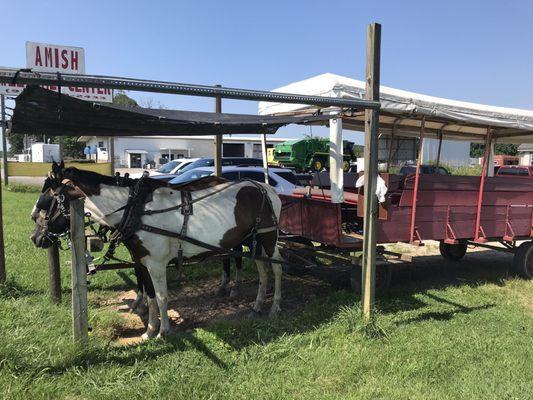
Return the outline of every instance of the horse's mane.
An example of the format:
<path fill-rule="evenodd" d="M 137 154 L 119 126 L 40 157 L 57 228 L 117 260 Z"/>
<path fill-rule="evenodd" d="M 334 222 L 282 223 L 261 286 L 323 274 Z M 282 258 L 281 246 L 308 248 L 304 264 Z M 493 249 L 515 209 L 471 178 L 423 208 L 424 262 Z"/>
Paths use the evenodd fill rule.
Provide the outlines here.
<path fill-rule="evenodd" d="M 63 170 L 62 173 L 63 178 L 66 178 L 76 182 L 79 181 L 83 183 L 96 186 L 100 184 L 112 185 L 117 186 L 117 181 L 115 177 L 111 176 L 104 175 L 91 171 L 79 169 L 75 167 L 68 167 Z"/>

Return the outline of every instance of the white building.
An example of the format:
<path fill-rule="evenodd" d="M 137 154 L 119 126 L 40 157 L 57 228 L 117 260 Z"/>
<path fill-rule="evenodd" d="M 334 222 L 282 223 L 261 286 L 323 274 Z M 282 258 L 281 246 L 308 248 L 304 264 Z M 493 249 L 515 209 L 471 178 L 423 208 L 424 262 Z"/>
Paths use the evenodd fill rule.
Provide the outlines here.
<path fill-rule="evenodd" d="M 93 136 L 83 136 L 78 139 L 93 149 L 96 145 L 98 161 L 109 161 L 109 150 L 110 140 L 114 140 L 115 166 L 125 168 L 141 168 L 148 164 L 158 166 L 176 158 L 213 157 L 214 147 L 214 136 L 161 136 L 139 137 L 117 137 L 113 138 Z M 260 137 L 228 136 L 223 137 L 223 157 L 253 157 L 262 158 Z M 289 139 L 272 136 L 267 136 L 267 147 L 272 147 Z"/>

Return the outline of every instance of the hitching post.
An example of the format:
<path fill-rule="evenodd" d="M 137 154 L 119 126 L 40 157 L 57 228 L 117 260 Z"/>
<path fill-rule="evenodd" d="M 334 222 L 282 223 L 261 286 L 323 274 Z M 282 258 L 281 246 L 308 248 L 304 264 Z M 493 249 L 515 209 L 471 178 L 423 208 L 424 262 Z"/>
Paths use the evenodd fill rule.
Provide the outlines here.
<path fill-rule="evenodd" d="M 49 269 L 50 291 L 51 299 L 53 303 L 60 303 L 62 295 L 61 288 L 60 258 L 59 255 L 59 243 L 57 242 L 48 248 L 48 261 Z"/>
<path fill-rule="evenodd" d="M 222 150 L 223 134 L 216 134 L 214 139 L 215 149 L 214 158 L 215 172 L 216 176 L 222 176 Z M 215 96 L 215 113 L 222 113 L 222 98 L 219 96 Z M 221 87 L 221 85 L 216 85 L 216 87 Z"/>
<path fill-rule="evenodd" d="M 9 183 L 8 169 L 7 150 L 7 144 L 6 129 L 5 122 L 6 124 L 5 101 L 5 96 L 1 94 L 0 101 L 1 114 L 2 124 L 2 134 L 3 156 L 3 161 L 4 183 L 7 187 Z"/>
<path fill-rule="evenodd" d="M 370 110 L 365 109 L 365 118 L 364 177 L 364 219 L 362 273 L 362 297 L 364 317 L 367 321 L 371 319 L 372 315 L 375 293 L 376 244 L 376 240 L 377 200 L 375 195 L 377 183 L 378 169 L 378 145 L 379 109 Z M 370 24 L 367 31 L 366 68 L 366 90 L 365 99 L 379 101 L 380 73 L 380 55 L 381 25 L 377 23 Z"/>
<path fill-rule="evenodd" d="M 72 263 L 72 305 L 73 333 L 74 341 L 79 344 L 85 345 L 88 340 L 88 321 L 87 298 L 86 259 L 85 253 L 86 249 L 86 244 L 84 226 L 84 204 L 83 200 L 73 200 L 70 206 L 70 224 Z"/>

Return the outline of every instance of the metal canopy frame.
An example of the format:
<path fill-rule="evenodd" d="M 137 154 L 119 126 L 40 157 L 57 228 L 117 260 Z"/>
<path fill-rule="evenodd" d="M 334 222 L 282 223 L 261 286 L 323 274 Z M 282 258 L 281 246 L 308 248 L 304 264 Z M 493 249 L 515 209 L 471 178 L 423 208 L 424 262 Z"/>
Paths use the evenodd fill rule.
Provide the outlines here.
<path fill-rule="evenodd" d="M 0 83 L 11 83 L 56 86 L 72 86 L 90 88 L 102 88 L 184 95 L 242 100 L 263 101 L 269 101 L 285 103 L 304 104 L 326 107 L 340 107 L 352 109 L 380 109 L 379 101 L 356 99 L 343 99 L 317 96 L 313 96 L 244 89 L 170 82 L 94 75 L 79 75 L 44 72 L 36 72 L 26 69 L 2 68 L 0 70 Z"/>

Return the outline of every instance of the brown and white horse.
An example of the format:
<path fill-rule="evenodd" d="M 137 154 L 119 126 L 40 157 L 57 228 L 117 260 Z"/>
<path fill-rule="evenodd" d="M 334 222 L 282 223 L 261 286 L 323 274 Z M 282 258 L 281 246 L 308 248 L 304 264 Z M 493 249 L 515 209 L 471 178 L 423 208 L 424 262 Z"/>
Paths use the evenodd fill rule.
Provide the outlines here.
<path fill-rule="evenodd" d="M 257 227 L 256 244 L 256 255 L 277 260 L 271 264 L 275 279 L 275 291 L 270 315 L 275 316 L 280 312 L 281 290 L 281 257 L 277 248 L 278 233 L 276 227 L 281 208 L 281 202 L 275 191 L 269 186 L 248 181 L 235 182 L 211 181 L 207 184 L 198 181 L 184 187 L 171 188 L 152 182 L 151 197 L 145 205 L 145 210 L 159 210 L 172 208 L 182 203 L 182 191 L 190 191 L 194 209 L 187 222 L 187 236 L 212 246 L 228 249 L 250 241 L 252 231 Z M 53 229 L 53 217 L 66 200 L 85 198 L 85 208 L 96 222 L 104 226 L 119 227 L 123 212 L 122 208 L 128 203 L 129 188 L 116 183 L 115 178 L 73 168 L 64 168 L 54 163 L 51 177 L 56 180 L 55 197 L 62 197 L 55 205 L 56 210 L 49 209 L 46 213 L 38 212 L 33 217 L 42 230 Z M 143 335 L 144 340 L 156 334 L 158 327 L 157 310 L 160 314 L 159 337 L 166 335 L 170 329 L 167 308 L 168 297 L 166 271 L 167 264 L 181 252 L 186 259 L 209 253 L 205 248 L 176 238 L 139 229 L 125 243 L 135 260 L 147 268 L 155 293 L 155 298 L 148 293 L 149 318 L 147 331 Z M 139 217 L 142 223 L 167 231 L 179 233 L 184 223 L 184 216 L 178 208 L 164 213 L 145 214 Z M 253 308 L 254 312 L 259 313 L 266 298 L 268 261 L 255 259 L 259 275 L 259 289 Z M 37 244 L 40 235 L 33 235 L 32 240 Z"/>

